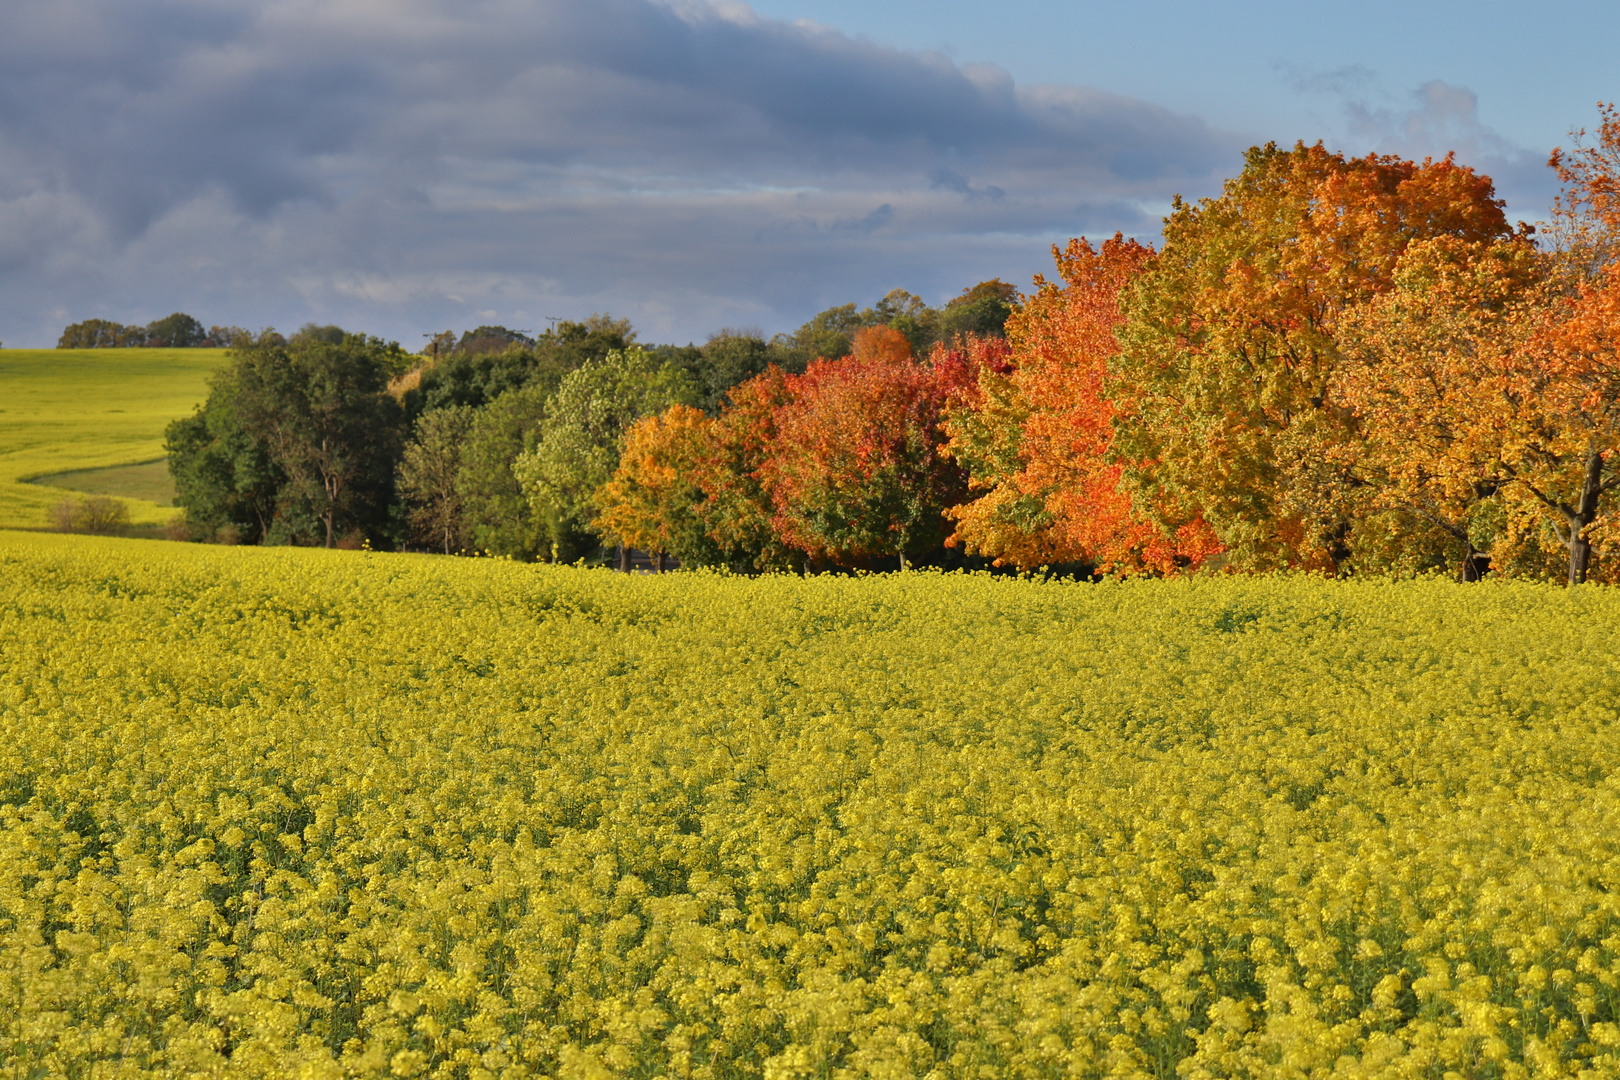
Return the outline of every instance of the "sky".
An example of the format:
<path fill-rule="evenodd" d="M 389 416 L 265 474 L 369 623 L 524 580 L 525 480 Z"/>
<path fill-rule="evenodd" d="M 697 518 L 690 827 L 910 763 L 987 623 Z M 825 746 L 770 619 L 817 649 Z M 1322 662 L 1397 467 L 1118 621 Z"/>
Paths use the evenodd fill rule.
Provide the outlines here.
<path fill-rule="evenodd" d="M 1545 157 L 1617 95 L 1620 5 L 1572 0 L 1370 3 L 1038 0 L 600 0 L 10 0 L 0 7 L 0 341 L 7 347 L 50 347 L 67 323 L 94 317 L 139 324 L 182 310 L 209 324 L 290 330 L 310 321 L 386 336 L 414 349 L 431 333 L 493 323 L 532 332 L 600 311 L 630 318 L 644 342 L 701 342 L 722 327 L 790 331 L 820 309 L 905 288 L 936 304 L 991 276 L 1021 285 L 1050 267 L 1050 247 L 1075 235 L 1155 237 L 1172 198 L 1213 196 L 1254 143 L 1321 140 L 1344 153 L 1447 154 L 1492 175 L 1513 219 L 1540 219 L 1557 188 Z"/>

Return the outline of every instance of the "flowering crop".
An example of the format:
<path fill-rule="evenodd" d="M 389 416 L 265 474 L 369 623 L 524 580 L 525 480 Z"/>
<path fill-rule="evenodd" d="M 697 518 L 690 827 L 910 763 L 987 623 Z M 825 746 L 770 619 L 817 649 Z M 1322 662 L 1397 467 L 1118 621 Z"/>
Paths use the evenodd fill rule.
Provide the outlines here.
<path fill-rule="evenodd" d="M 857 1076 L 1619 1076 L 1620 876 L 1620 608 L 1602 588 L 1230 577 L 1077 585 L 925 574 L 854 578 L 637 577 L 502 562 L 0 534 L 0 1064 L 20 1076 Z"/>

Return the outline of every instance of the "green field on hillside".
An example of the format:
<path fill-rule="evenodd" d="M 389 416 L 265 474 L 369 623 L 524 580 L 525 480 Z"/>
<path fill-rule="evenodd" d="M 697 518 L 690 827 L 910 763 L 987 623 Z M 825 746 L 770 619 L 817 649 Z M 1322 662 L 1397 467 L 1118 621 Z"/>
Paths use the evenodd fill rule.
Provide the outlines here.
<path fill-rule="evenodd" d="M 1608 588 L 1236 577 L 1084 584 L 926 573 L 857 577 L 644 575 L 431 556 L 211 546 L 0 532 L 0 1058 L 16 1076 L 937 1078 L 1616 1078 L 1620 1069 L 1620 605 Z"/>
<path fill-rule="evenodd" d="M 164 428 L 171 420 L 188 414 L 206 398 L 208 376 L 224 362 L 225 350 L 186 349 L 0 350 L 0 527 L 40 528 L 48 525 L 50 509 L 73 492 L 117 495 L 127 502 L 133 524 L 161 524 L 175 512 L 167 504 L 172 495 L 161 460 Z"/>

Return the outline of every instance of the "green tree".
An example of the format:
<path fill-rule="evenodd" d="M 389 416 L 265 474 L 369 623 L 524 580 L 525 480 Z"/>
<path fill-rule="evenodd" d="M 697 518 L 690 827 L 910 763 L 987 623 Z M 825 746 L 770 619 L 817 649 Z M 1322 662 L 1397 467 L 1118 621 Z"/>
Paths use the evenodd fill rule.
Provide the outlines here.
<path fill-rule="evenodd" d="M 597 313 L 582 322 L 563 321 L 532 341 L 502 327 L 482 327 L 463 335 L 462 346 L 443 347 L 449 335 L 438 335 L 430 362 L 422 369 L 418 385 L 403 396 L 406 413 L 413 420 L 424 413 L 449 406 L 484 406 L 506 392 L 537 383 L 554 392 L 563 377 L 583 364 L 629 346 L 636 336 L 628 321 Z M 509 336 L 498 348 L 490 347 L 495 330 Z"/>
<path fill-rule="evenodd" d="M 66 326 L 56 347 L 60 349 L 78 349 L 127 347 L 140 344 L 145 334 L 141 328 L 127 326 L 113 321 L 101 319 L 91 319 Z"/>
<path fill-rule="evenodd" d="M 464 500 L 458 483 L 464 446 L 476 411 L 463 405 L 425 413 L 414 425 L 414 436 L 404 449 L 398 469 L 397 487 L 408 508 L 407 515 L 414 540 L 442 547 L 445 555 L 465 547 Z"/>
<path fill-rule="evenodd" d="M 144 328 L 142 344 L 146 347 L 167 348 L 187 348 L 200 346 L 208 339 L 208 332 L 199 321 L 187 314 L 177 312 L 162 319 L 153 321 Z"/>
<path fill-rule="evenodd" d="M 596 490 L 609 481 L 618 463 L 625 433 L 636 420 L 660 412 L 673 404 L 695 404 L 699 396 L 688 375 L 635 347 L 611 352 L 601 360 L 590 362 L 566 376 L 545 410 L 533 449 L 521 454 L 511 468 L 544 528 L 548 556 L 555 561 L 569 561 L 591 548 L 597 509 L 593 499 Z"/>
<path fill-rule="evenodd" d="M 476 550 L 532 562 L 548 551 L 543 524 L 524 494 L 511 466 L 525 451 L 532 450 L 553 388 L 538 382 L 503 393 L 487 405 L 474 411 L 461 456 L 456 486 L 463 504 L 463 526 Z"/>
<path fill-rule="evenodd" d="M 870 309 L 863 313 L 853 302 L 827 309 L 812 317 L 793 334 L 778 337 L 775 342 L 793 357 L 793 367 L 802 372 L 811 360 L 819 358 L 836 359 L 848 354 L 852 349 L 852 340 L 854 332 L 872 324 Z"/>
<path fill-rule="evenodd" d="M 339 537 L 353 528 L 378 535 L 385 527 L 392 494 L 394 469 L 402 439 L 402 415 L 399 405 L 385 393 L 388 378 L 404 368 L 405 355 L 397 344 L 353 334 L 334 344 L 313 335 L 297 336 L 284 346 L 260 341 L 236 351 L 237 412 L 244 430 L 267 447 L 271 458 L 287 478 L 279 502 L 293 539 L 309 539 L 289 512 L 299 502 L 318 523 L 325 546 L 333 547 Z"/>
<path fill-rule="evenodd" d="M 511 330 L 503 326 L 480 326 L 472 330 L 465 331 L 455 346 L 455 351 L 462 354 L 473 355 L 484 353 L 500 353 L 516 347 L 532 349 L 535 343 L 534 338 L 522 331 Z"/>
<path fill-rule="evenodd" d="M 508 351 L 475 353 L 451 353 L 421 371 L 420 383 L 404 395 L 403 404 L 408 416 L 414 419 L 438 409 L 457 407 L 482 407 L 509 391 L 529 385 L 533 381 L 545 382 L 553 391 L 564 373 L 543 369 L 533 351 L 514 349 Z"/>
<path fill-rule="evenodd" d="M 779 335 L 771 342 L 777 351 L 770 360 L 791 373 L 801 373 L 813 359 L 837 359 L 853 351 L 854 334 L 864 329 L 885 325 L 897 331 L 906 339 L 914 355 L 924 355 L 936 341 L 942 340 L 942 312 L 929 306 L 919 297 L 903 289 L 893 289 L 871 307 L 859 309 L 853 303 L 836 306 L 818 313 L 791 335 Z"/>
<path fill-rule="evenodd" d="M 294 342 L 307 343 L 341 344 L 350 335 L 341 327 L 334 325 L 321 325 L 311 322 L 305 324 L 289 339 Z"/>
<path fill-rule="evenodd" d="M 241 384 L 235 367 L 227 367 L 214 375 L 208 397 L 193 415 L 169 423 L 164 442 L 175 490 L 175 502 L 184 512 L 188 531 L 194 539 L 213 540 L 226 530 L 248 544 L 262 542 L 276 516 L 279 493 L 286 477 L 271 458 L 268 446 L 244 429 L 237 408 Z"/>
<path fill-rule="evenodd" d="M 229 325 L 223 326 L 215 325 L 209 327 L 206 338 L 201 344 L 206 347 L 230 348 L 240 345 L 250 344 L 254 336 L 248 331 L 240 327 Z"/>
<path fill-rule="evenodd" d="M 802 372 L 805 363 L 780 341 L 767 341 L 759 330 L 725 328 L 713 334 L 705 344 L 698 348 L 659 350 L 657 355 L 664 356 L 690 376 L 700 395 L 699 406 L 711 416 L 721 411 L 728 393 L 734 388 L 766 371 L 772 364 L 792 373 Z"/>
<path fill-rule="evenodd" d="M 1006 322 L 1018 305 L 1019 295 L 1017 287 L 994 278 L 971 286 L 949 302 L 939 314 L 939 341 L 951 342 L 964 335 L 976 335 L 982 337 L 1004 337 Z"/>
<path fill-rule="evenodd" d="M 901 333 L 907 340 L 914 355 L 925 355 L 938 336 L 940 313 L 926 304 L 921 298 L 903 289 L 895 289 L 886 294 L 868 313 L 863 313 L 869 326 L 884 325 Z"/>

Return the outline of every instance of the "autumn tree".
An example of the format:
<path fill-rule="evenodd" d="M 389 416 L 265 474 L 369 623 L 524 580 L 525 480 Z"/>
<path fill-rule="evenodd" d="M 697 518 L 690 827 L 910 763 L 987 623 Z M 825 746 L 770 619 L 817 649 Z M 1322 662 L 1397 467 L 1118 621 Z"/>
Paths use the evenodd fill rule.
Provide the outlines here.
<path fill-rule="evenodd" d="M 705 495 L 697 480 L 712 446 L 714 421 L 697 407 L 676 403 L 663 412 L 638 419 L 626 432 L 619 462 L 609 480 L 592 495 L 597 509 L 596 528 L 624 545 L 650 552 L 674 554 L 685 565 L 712 563 L 713 542 L 709 539 L 702 511 Z"/>
<path fill-rule="evenodd" d="M 1564 187 L 1554 204 L 1550 234 L 1562 269 L 1578 283 L 1592 282 L 1620 257 L 1620 112 L 1613 103 L 1599 103 L 1600 122 L 1595 142 L 1588 142 L 1589 134 L 1584 128 L 1572 133 L 1573 149 L 1554 148 L 1548 163 L 1557 173 Z"/>
<path fill-rule="evenodd" d="M 1444 235 L 1470 242 L 1495 242 L 1511 235 L 1490 181 L 1448 159 L 1419 164 L 1387 156 L 1351 159 L 1302 143 L 1289 151 L 1270 145 L 1249 150 L 1241 176 L 1227 182 L 1223 194 L 1191 205 L 1178 199 L 1163 229 L 1163 250 L 1122 295 L 1121 350 L 1112 367 L 1113 377 L 1131 390 L 1135 406 L 1117 421 L 1117 453 L 1140 508 L 1167 506 L 1203 516 L 1238 568 L 1297 566 L 1339 572 L 1352 562 L 1364 489 L 1336 452 L 1359 438 L 1352 413 L 1330 397 L 1344 312 L 1390 287 L 1396 263 L 1411 242 Z"/>
<path fill-rule="evenodd" d="M 710 430 L 712 437 L 697 480 L 706 500 L 701 509 L 707 532 L 726 565 L 739 570 L 785 569 L 791 565 L 793 551 L 777 532 L 775 507 L 762 475 L 778 439 L 778 412 L 790 401 L 789 375 L 773 363 L 759 374 L 730 389 L 725 405 Z"/>
<path fill-rule="evenodd" d="M 1118 235 L 1096 248 L 1082 238 L 1053 251 L 1061 284 L 1037 275 L 1034 291 L 1007 322 L 1007 346 L 1000 363 L 979 361 L 977 385 L 949 412 L 950 451 L 969 471 L 976 499 L 950 512 L 958 524 L 953 541 L 974 552 L 1023 567 L 1080 561 L 1112 572 L 1167 571 L 1198 564 L 1218 547 L 1206 527 L 1184 516 L 1169 528 L 1161 523 L 1177 517 L 1168 506 L 1153 520 L 1135 510 L 1131 492 L 1121 487 L 1122 465 L 1114 459 L 1115 422 L 1131 406 L 1127 388 L 1110 384 L 1109 363 L 1119 349 L 1116 332 L 1123 319 L 1118 302 L 1121 291 L 1153 260 L 1152 249 Z M 993 343 L 978 341 L 977 349 L 994 348 Z"/>
<path fill-rule="evenodd" d="M 1583 583 L 1590 573 L 1596 537 L 1609 547 L 1618 539 L 1610 521 L 1609 496 L 1620 484 L 1620 113 L 1612 103 L 1599 103 L 1600 123 L 1596 142 L 1588 144 L 1585 130 L 1574 132 L 1574 150 L 1555 149 L 1549 161 L 1564 185 L 1554 213 L 1562 291 L 1545 309 L 1542 321 L 1520 358 L 1511 392 L 1521 412 L 1514 469 L 1519 486 L 1548 516 L 1553 531 L 1568 553 L 1568 582 Z M 1608 569 L 1607 578 L 1620 578 L 1620 567 Z"/>
<path fill-rule="evenodd" d="M 1336 367 L 1329 395 L 1352 412 L 1360 440 L 1331 450 L 1368 491 L 1360 531 L 1363 550 L 1380 547 L 1375 563 L 1413 571 L 1445 559 L 1457 565 L 1464 581 L 1479 577 L 1494 560 L 1501 567 L 1512 561 L 1504 516 L 1504 489 L 1514 482 L 1514 369 L 1544 299 L 1544 261 L 1525 237 L 1494 243 L 1470 242 L 1447 236 L 1413 243 L 1398 261 L 1391 288 L 1345 314 L 1341 327 L 1342 360 Z"/>
<path fill-rule="evenodd" d="M 1598 542 L 1611 549 L 1620 538 L 1612 521 L 1612 495 L 1620 485 L 1620 267 L 1610 266 L 1591 284 L 1583 285 L 1575 297 L 1559 297 L 1548 306 L 1531 336 L 1501 380 L 1510 411 L 1503 456 L 1512 491 L 1522 493 L 1540 513 L 1568 555 L 1567 581 L 1573 585 L 1587 581 Z M 1620 567 L 1609 567 L 1604 577 L 1620 578 Z"/>
<path fill-rule="evenodd" d="M 686 405 L 672 405 L 665 413 L 639 420 L 626 435 L 624 450 L 614 476 L 595 496 L 600 511 L 599 526 L 628 545 L 655 552 L 671 552 L 686 566 L 722 566 L 744 572 L 788 567 L 792 553 L 774 532 L 774 507 L 758 475 L 775 441 L 775 412 L 787 401 L 786 375 L 772 365 L 758 375 L 732 388 L 719 415 L 712 418 Z"/>
<path fill-rule="evenodd" d="M 849 564 L 872 558 L 898 557 L 901 568 L 941 543 L 949 530 L 943 512 L 959 501 L 966 488 L 961 468 L 940 453 L 945 440 L 942 420 L 947 397 L 971 377 L 964 364 L 950 363 L 938 368 L 916 362 L 902 333 L 880 326 L 856 333 L 853 353 L 840 360 L 817 360 L 801 375 L 786 379 L 787 402 L 774 411 L 775 438 L 759 473 L 774 505 L 776 533 L 787 543 L 816 557 Z"/>

